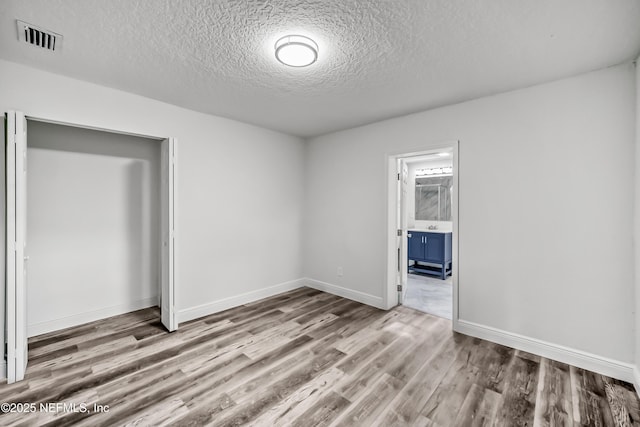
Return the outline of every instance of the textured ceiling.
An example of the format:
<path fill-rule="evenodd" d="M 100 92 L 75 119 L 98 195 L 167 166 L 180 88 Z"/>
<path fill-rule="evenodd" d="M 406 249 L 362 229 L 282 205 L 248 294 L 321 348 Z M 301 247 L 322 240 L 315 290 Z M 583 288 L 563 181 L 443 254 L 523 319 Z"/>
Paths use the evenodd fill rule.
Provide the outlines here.
<path fill-rule="evenodd" d="M 630 60 L 640 52 L 640 0 L 317 0 L 299 1 L 268 0 L 1 0 L 0 5 L 0 58 L 142 95 L 203 112 L 223 116 L 306 137 L 585 72 Z M 280 36 L 294 32 L 314 38 L 320 47 L 318 62 L 307 68 L 289 68 L 274 59 L 273 45 Z M 15 18 L 64 34 L 63 50 L 54 54 L 18 42 Z"/>

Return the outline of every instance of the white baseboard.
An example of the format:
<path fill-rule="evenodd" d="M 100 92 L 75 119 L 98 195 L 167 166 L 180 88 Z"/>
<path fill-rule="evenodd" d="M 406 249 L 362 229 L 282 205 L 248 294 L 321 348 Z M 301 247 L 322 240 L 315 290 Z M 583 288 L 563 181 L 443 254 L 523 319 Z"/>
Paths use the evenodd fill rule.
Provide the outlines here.
<path fill-rule="evenodd" d="M 0 379 L 6 379 L 7 377 L 7 364 L 6 360 L 2 360 L 4 361 L 0 362 Z"/>
<path fill-rule="evenodd" d="M 634 380 L 632 384 L 634 385 L 636 392 L 640 398 L 640 371 L 637 365 L 633 367 Z"/>
<path fill-rule="evenodd" d="M 332 284 L 308 278 L 304 279 L 306 286 L 352 300 L 378 308 L 385 309 L 383 298 L 369 294 L 342 287 Z"/>
<path fill-rule="evenodd" d="M 209 315 L 228 309 L 252 302 L 288 291 L 296 289 L 304 286 L 304 279 L 298 279 L 287 282 L 250 292 L 230 297 L 178 311 L 178 323 L 181 323 Z"/>
<path fill-rule="evenodd" d="M 456 330 L 458 332 L 528 352 L 561 362 L 634 384 L 637 391 L 640 384 L 640 378 L 637 367 L 630 363 L 623 362 L 586 352 L 513 333 L 463 320 L 458 320 Z"/>
<path fill-rule="evenodd" d="M 153 297 L 92 311 L 78 314 L 54 320 L 28 325 L 27 330 L 28 337 L 34 336 L 87 323 L 109 317 L 114 316 L 149 307 L 158 306 L 158 296 Z"/>

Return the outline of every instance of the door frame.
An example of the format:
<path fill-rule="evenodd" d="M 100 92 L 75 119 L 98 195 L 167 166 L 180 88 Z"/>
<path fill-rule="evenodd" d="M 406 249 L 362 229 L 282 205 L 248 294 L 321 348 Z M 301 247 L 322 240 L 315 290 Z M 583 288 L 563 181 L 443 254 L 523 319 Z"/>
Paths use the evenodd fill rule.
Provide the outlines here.
<path fill-rule="evenodd" d="M 21 112 L 27 121 L 34 121 L 84 129 L 94 130 L 109 133 L 147 138 L 164 145 L 164 141 L 170 141 L 170 147 L 173 161 L 171 174 L 172 180 L 167 183 L 171 202 L 167 204 L 171 212 L 166 213 L 172 230 L 170 237 L 172 241 L 169 261 L 171 265 L 166 269 L 169 274 L 165 275 L 163 248 L 163 229 L 160 230 L 160 278 L 158 299 L 158 306 L 162 309 L 163 299 L 170 301 L 172 306 L 171 310 L 172 316 L 169 320 L 170 327 L 167 328 L 171 331 L 177 329 L 178 325 L 177 301 L 178 295 L 176 283 L 177 271 L 177 244 L 178 182 L 177 142 L 176 138 L 130 132 L 117 129 L 100 127 L 79 123 L 54 120 L 39 116 L 32 116 L 23 111 L 9 110 L 2 112 L 3 116 L 9 111 Z M 7 360 L 2 360 L 2 366 L 0 366 L 0 378 L 7 378 Z M 15 307 L 10 307 L 8 297 L 5 301 L 5 314 L 15 313 Z M 160 173 L 160 188 L 163 195 L 165 192 L 165 184 Z M 0 335 L 0 342 L 6 342 L 5 330 L 1 330 Z M 163 286 L 164 276 L 168 277 L 169 286 Z M 5 128 L 5 147 L 7 142 L 9 129 Z M 5 204 L 9 194 L 5 191 Z M 5 222 L 10 220 L 6 213 Z M 10 255 L 7 251 L 5 258 Z M 162 295 L 169 291 L 169 295 Z M 8 235 L 4 237 L 8 241 Z M 160 150 L 164 149 L 161 144 Z M 8 283 L 4 284 L 8 288 Z"/>
<path fill-rule="evenodd" d="M 398 174 L 396 200 L 396 229 L 402 230 L 401 234 L 397 235 L 396 240 L 396 248 L 398 256 L 398 262 L 396 274 L 396 284 L 400 284 L 402 288 L 398 293 L 398 305 L 402 304 L 406 293 L 406 284 L 408 280 L 408 269 L 402 267 L 402 260 L 406 259 L 408 255 L 408 244 L 406 232 L 408 215 L 407 208 L 407 190 L 408 166 L 404 157 L 396 158 L 396 169 Z"/>
<path fill-rule="evenodd" d="M 448 149 L 452 150 L 453 170 L 453 192 L 451 200 L 453 230 L 452 241 L 452 330 L 458 330 L 459 310 L 459 169 L 459 140 L 452 140 L 439 142 L 412 150 L 390 153 L 386 157 L 387 199 L 387 267 L 385 285 L 383 291 L 383 304 L 385 309 L 390 309 L 398 304 L 397 277 L 397 249 L 398 199 L 397 168 L 398 160 L 427 155 L 439 150 Z M 407 269 L 406 262 L 401 262 L 403 271 Z M 403 230 L 404 235 L 407 230 Z"/>

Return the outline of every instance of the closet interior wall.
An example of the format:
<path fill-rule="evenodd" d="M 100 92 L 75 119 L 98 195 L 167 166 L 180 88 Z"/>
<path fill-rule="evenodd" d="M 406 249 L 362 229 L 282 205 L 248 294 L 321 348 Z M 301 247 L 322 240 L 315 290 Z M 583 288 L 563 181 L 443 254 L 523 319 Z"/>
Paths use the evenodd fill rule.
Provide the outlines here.
<path fill-rule="evenodd" d="M 145 138 L 28 120 L 27 249 L 28 254 L 27 319 L 29 336 L 35 335 L 158 304 L 160 272 L 160 141 Z"/>

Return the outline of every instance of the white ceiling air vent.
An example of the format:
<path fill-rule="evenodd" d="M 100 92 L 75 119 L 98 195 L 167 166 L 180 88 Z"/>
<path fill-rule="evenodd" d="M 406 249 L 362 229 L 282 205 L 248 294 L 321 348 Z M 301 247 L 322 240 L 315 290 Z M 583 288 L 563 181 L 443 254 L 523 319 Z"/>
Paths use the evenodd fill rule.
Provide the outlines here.
<path fill-rule="evenodd" d="M 62 46 L 62 35 L 22 21 L 18 20 L 17 19 L 18 39 L 31 45 L 53 51 L 60 50 Z"/>

